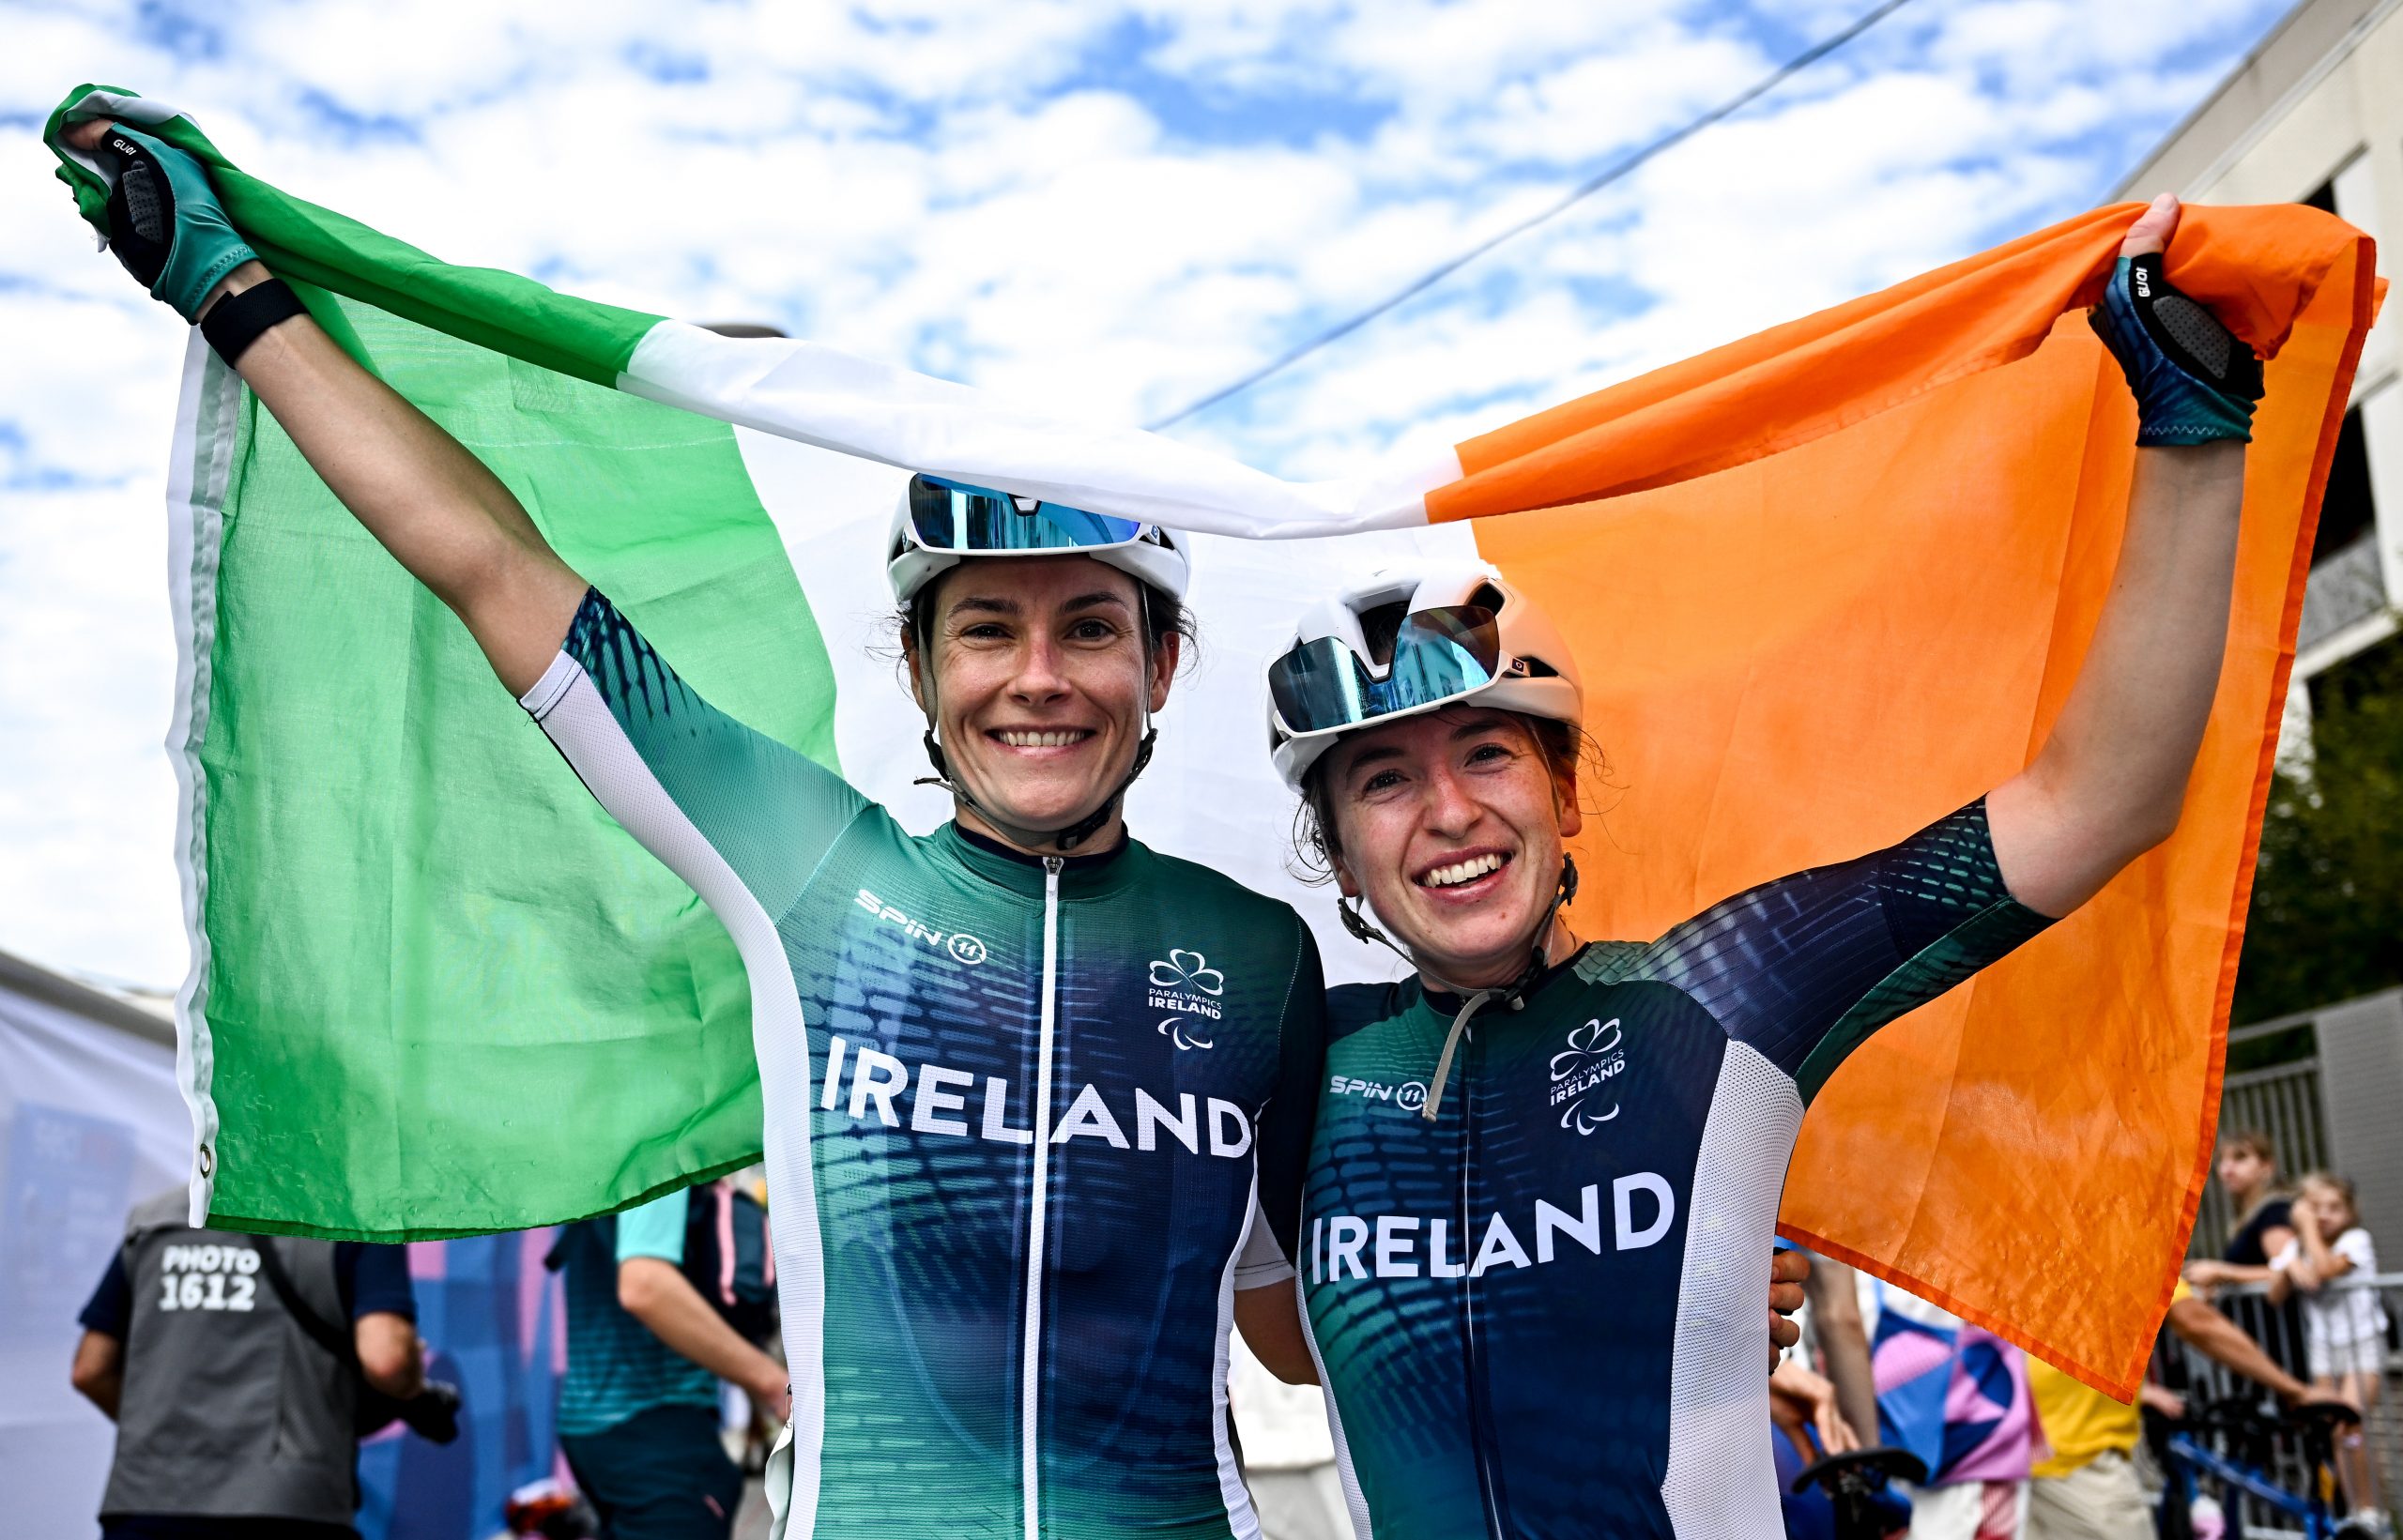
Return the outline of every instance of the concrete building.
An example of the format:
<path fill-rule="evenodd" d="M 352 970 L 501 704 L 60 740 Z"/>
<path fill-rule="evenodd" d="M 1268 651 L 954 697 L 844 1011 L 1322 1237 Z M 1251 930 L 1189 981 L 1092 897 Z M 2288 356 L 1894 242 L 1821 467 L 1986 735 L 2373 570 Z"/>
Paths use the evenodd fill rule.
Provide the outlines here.
<path fill-rule="evenodd" d="M 2133 171 L 2117 191 L 2122 197 L 2146 197 L 2166 190 L 2194 201 L 2225 204 L 2305 202 L 2336 213 L 2379 240 L 2382 270 L 2396 261 L 2394 237 L 2403 237 L 2403 0 L 2303 0 L 2233 73 Z M 2403 329 L 2390 308 L 2367 340 L 2328 483 L 2299 636 L 2285 732 L 2287 753 L 2306 752 L 2311 702 L 2359 674 L 2361 656 L 2373 648 L 2401 648 L 2395 611 L 2403 600 Z"/>

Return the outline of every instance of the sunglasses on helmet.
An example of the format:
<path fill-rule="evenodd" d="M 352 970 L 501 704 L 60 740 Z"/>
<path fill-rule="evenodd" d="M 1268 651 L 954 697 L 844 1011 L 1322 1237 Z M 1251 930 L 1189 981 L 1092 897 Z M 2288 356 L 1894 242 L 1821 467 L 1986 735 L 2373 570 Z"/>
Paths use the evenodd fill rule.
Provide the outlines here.
<path fill-rule="evenodd" d="M 909 493 L 909 519 L 914 538 L 926 550 L 951 555 L 995 555 L 1100 549 L 1132 543 L 1142 539 L 1147 527 L 1142 522 L 1094 513 L 1064 505 L 921 475 L 912 479 Z"/>
<path fill-rule="evenodd" d="M 1300 644 L 1271 664 L 1268 679 L 1273 709 L 1283 730 L 1295 736 L 1354 726 L 1468 696 L 1509 674 L 1524 671 L 1522 664 L 1503 661 L 1496 612 L 1481 605 L 1438 606 L 1411 613 L 1400 622 L 1383 678 L 1372 674 L 1348 643 L 1330 636 Z"/>

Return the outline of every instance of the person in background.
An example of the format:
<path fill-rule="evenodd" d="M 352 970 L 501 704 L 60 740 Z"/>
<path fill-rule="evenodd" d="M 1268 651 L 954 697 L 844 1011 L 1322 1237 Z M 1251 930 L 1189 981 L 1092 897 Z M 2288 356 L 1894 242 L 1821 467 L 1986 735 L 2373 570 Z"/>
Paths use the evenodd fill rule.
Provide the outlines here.
<path fill-rule="evenodd" d="M 2292 1405 L 2319 1398 L 2310 1386 L 2283 1367 L 2252 1337 L 2181 1282 L 2177 1286 L 2165 1324 L 2181 1340 L 2223 1366 L 2268 1389 L 2284 1404 Z M 2161 1407 L 2172 1416 L 2182 1415 L 2182 1407 Z"/>
<path fill-rule="evenodd" d="M 2201 1260 L 2188 1264 L 2189 1283 L 2268 1282 L 2270 1259 L 2292 1238 L 2291 1192 L 2282 1183 L 2274 1147 L 2266 1132 L 2247 1129 L 2224 1137 L 2214 1168 L 2238 1219 L 2220 1261 Z"/>
<path fill-rule="evenodd" d="M 1860 1301 L 1860 1276 L 1850 1265 L 1814 1252 L 1809 1254 L 1809 1272 L 1803 1282 L 1808 1304 L 1809 1329 L 1817 1350 L 1820 1372 L 1832 1383 L 1837 1404 L 1846 1424 L 1862 1439 L 1875 1441 L 1878 1427 L 1876 1388 L 1869 1338 Z"/>
<path fill-rule="evenodd" d="M 2268 1134 L 2246 1128 L 2222 1137 L 2215 1171 L 2237 1221 L 2219 1258 L 2197 1258 L 2186 1264 L 2185 1281 L 2207 1293 L 2227 1285 L 2268 1284 L 2273 1275 L 2271 1261 L 2293 1238 L 2290 1190 L 2281 1182 L 2277 1155 Z M 2304 1372 L 2301 1317 L 2295 1305 L 2275 1306 L 2246 1293 L 2220 1302 L 2228 1315 L 2292 1373 Z"/>
<path fill-rule="evenodd" d="M 2028 1380 L 2028 1357 L 2020 1349 L 1928 1302 L 1890 1286 L 1879 1286 L 1875 1337 L 1882 1442 L 1918 1455 L 1930 1471 L 1927 1483 L 1910 1488 L 1912 1540 L 2019 1540 L 2027 1521 L 2029 1476 L 2037 1448 L 2036 1423 Z"/>
<path fill-rule="evenodd" d="M 1862 1443 L 1840 1409 L 1836 1384 L 1806 1367 L 1798 1358 L 1788 1356 L 1775 1364 L 1769 1379 L 1773 1453 L 1777 1473 L 1782 1525 L 1787 1540 L 1837 1540 L 1834 1507 L 1825 1491 L 1814 1485 L 1796 1491 L 1797 1478 L 1823 1456 L 1858 1450 Z M 1906 1515 L 1907 1509 L 1897 1497 L 1893 1502 L 1898 1517 Z M 1814 1273 L 1825 1260 L 1814 1258 Z"/>
<path fill-rule="evenodd" d="M 363 1389 L 406 1401 L 423 1390 L 424 1347 L 416 1331 L 414 1300 L 404 1247 L 240 1234 L 190 1227 L 186 1190 L 178 1186 L 134 1208 L 121 1245 L 80 1317 L 84 1329 L 70 1372 L 72 1385 L 118 1426 L 117 1444 L 99 1514 L 103 1540 L 355 1540 L 357 1419 Z M 298 1310 L 350 1324 L 353 1352 L 339 1355 L 301 1323 Z"/>
<path fill-rule="evenodd" d="M 2032 1469 L 2026 1540 L 2148 1540 L 2156 1532 L 2150 1505 L 2137 1477 L 2133 1457 L 2142 1435 L 2140 1404 L 2173 1419 L 2183 1419 L 2188 1409 L 2181 1395 L 2148 1381 L 2135 1403 L 2120 1404 L 2031 1356 L 2028 1361 L 2029 1386 L 2050 1455 Z M 2181 1282 L 2176 1288 L 2164 1327 L 2196 1351 L 2270 1391 L 2288 1406 L 2322 1397 L 2279 1365 L 2256 1340 Z"/>
<path fill-rule="evenodd" d="M 2119 1402 L 2031 1355 L 2028 1361 L 2029 1389 L 2049 1455 L 2033 1465 L 2028 1489 L 2026 1540 L 2150 1540 L 2155 1532 L 2152 1511 L 2136 1471 L 2133 1455 L 2143 1432 L 2137 1405 Z M 2182 1407 L 2172 1398 L 2160 1404 L 2170 1415 L 2182 1415 Z"/>
<path fill-rule="evenodd" d="M 735 1332 L 681 1273 L 691 1194 L 681 1190 L 607 1219 L 573 1225 L 560 1240 L 568 1320 L 568 1367 L 560 1388 L 558 1426 L 561 1451 L 599 1520 L 602 1540 L 727 1540 L 739 1504 L 743 1478 L 721 1441 L 720 1379 L 741 1386 L 780 1423 L 790 1411 L 787 1370 Z"/>
<path fill-rule="evenodd" d="M 1838 1386 L 1792 1357 L 1782 1359 L 1772 1369 L 1769 1381 L 1772 1421 L 1806 1465 L 1825 1456 L 1850 1452 L 1863 1447 L 1860 1437 L 1842 1411 Z"/>
<path fill-rule="evenodd" d="M 2306 1348 L 2314 1392 L 2339 1396 L 2366 1415 L 2377 1402 L 2388 1320 L 2377 1292 L 2365 1288 L 2332 1288 L 2339 1279 L 2366 1277 L 2378 1272 L 2373 1241 L 2360 1222 L 2353 1182 L 2332 1172 L 2316 1172 L 2304 1178 L 2291 1211 L 2294 1238 L 2273 1258 L 2269 1298 L 2274 1305 L 2297 1294 L 2302 1298 Z M 2340 1440 L 2336 1457 L 2349 1499 L 2357 1508 L 2375 1509 L 2380 1503 L 2375 1464 L 2357 1426 Z"/>

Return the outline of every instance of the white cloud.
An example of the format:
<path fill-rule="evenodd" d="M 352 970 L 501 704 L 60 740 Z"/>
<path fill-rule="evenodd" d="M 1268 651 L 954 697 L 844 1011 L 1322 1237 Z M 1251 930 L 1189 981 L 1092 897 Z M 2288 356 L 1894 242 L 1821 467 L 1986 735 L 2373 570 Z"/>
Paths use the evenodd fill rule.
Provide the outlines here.
<path fill-rule="evenodd" d="M 161 737 L 171 672 L 161 572 L 160 479 L 182 329 L 96 257 L 25 124 L 78 80 L 111 80 L 189 108 L 237 163 L 451 259 L 537 271 L 592 297 L 700 318 L 775 320 L 837 344 L 1125 420 L 1178 405 L 1551 200 L 1596 166 L 1753 81 L 1784 52 L 1857 16 L 1866 0 L 1779 6 L 1772 34 L 1737 8 L 1692 0 L 1543 5 L 1489 0 L 909 0 L 868 7 L 405 0 L 371 8 L 317 2 L 0 4 L 0 324 L 11 340 L 1 399 L 0 620 L 13 667 L 0 690 L 0 945 L 88 970 L 168 983 L 180 971 Z M 1179 431 L 1290 475 L 1339 475 L 1402 444 L 1434 445 L 1944 261 L 2090 201 L 2279 14 L 2280 0 L 1956 0 L 1903 11 L 1764 102 L 1275 381 Z"/>

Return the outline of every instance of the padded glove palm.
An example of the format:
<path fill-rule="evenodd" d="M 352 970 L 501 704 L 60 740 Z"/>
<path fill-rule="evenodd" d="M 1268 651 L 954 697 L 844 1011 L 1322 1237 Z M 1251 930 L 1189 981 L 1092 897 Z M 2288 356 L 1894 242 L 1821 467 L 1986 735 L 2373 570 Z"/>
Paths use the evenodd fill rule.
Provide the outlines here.
<path fill-rule="evenodd" d="M 195 321 L 208 294 L 237 267 L 257 255 L 232 227 L 201 164 L 187 153 L 119 124 L 108 130 L 95 155 L 115 173 L 107 203 L 110 244 L 123 265 L 156 298 L 174 307 L 187 321 Z"/>
<path fill-rule="evenodd" d="M 2249 348 L 2204 307 L 2168 283 L 2161 253 L 2120 258 L 2101 304 L 2089 311 L 2089 322 L 2119 362 L 2139 408 L 2138 446 L 2188 445 L 2231 439 L 2249 443 L 2252 414 L 2264 389 L 2261 364 Z"/>

